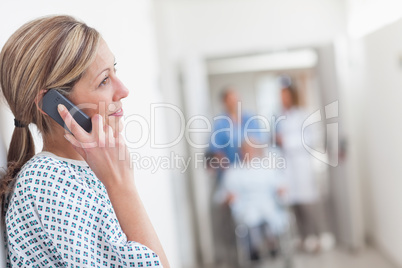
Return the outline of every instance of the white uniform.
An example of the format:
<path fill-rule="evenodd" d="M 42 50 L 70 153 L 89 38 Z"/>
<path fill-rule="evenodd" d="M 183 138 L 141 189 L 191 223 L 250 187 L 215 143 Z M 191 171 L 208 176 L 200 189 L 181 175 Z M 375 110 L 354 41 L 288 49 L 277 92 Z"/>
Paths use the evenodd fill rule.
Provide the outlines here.
<path fill-rule="evenodd" d="M 286 162 L 285 177 L 286 175 L 289 203 L 292 204 L 307 204 L 316 202 L 318 198 L 318 189 L 313 176 L 311 157 L 312 157 L 303 146 L 302 139 L 302 128 L 303 122 L 307 119 L 308 115 L 306 112 L 298 108 L 292 108 L 285 113 L 286 119 L 279 122 L 278 125 L 278 133 L 282 139 L 282 146 L 283 152 Z M 305 137 L 305 143 L 310 144 L 313 138 L 306 128 Z"/>

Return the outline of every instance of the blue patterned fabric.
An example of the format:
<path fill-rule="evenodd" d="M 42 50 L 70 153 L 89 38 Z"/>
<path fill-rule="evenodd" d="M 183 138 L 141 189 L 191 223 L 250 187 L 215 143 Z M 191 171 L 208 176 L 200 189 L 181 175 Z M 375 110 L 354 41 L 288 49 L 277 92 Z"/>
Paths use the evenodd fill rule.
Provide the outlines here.
<path fill-rule="evenodd" d="M 128 241 L 120 226 L 104 186 L 84 161 L 77 161 L 61 158 L 47 152 L 42 152 L 35 156 L 25 164 L 18 175 L 14 192 L 10 197 L 9 203 L 6 214 L 6 241 L 8 252 L 7 267 L 162 267 L 159 257 L 151 250 L 138 242 Z"/>

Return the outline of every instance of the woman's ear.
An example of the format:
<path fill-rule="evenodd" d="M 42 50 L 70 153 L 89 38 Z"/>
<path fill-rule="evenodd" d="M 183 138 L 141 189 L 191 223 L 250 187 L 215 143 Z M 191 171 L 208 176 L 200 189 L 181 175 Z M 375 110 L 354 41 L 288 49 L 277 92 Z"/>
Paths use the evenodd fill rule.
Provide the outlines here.
<path fill-rule="evenodd" d="M 44 95 L 48 90 L 44 89 L 41 89 L 35 99 L 35 103 L 37 107 L 37 108 L 42 114 L 47 115 L 42 109 L 40 105 L 39 105 L 41 101 L 42 100 Z"/>

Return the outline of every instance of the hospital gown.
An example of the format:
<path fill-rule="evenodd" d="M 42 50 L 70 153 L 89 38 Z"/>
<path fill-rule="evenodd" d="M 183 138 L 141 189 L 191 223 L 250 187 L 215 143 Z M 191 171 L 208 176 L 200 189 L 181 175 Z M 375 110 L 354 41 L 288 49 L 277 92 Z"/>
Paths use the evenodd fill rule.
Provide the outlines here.
<path fill-rule="evenodd" d="M 115 213 L 105 187 L 92 171 L 85 161 L 78 161 L 62 158 L 47 152 L 43 152 L 36 155 L 24 165 L 18 175 L 14 191 L 10 196 L 5 220 L 6 228 L 6 242 L 8 251 L 7 262 L 7 267 L 162 267 L 159 257 L 149 248 L 137 242 L 129 241 L 122 230 Z"/>

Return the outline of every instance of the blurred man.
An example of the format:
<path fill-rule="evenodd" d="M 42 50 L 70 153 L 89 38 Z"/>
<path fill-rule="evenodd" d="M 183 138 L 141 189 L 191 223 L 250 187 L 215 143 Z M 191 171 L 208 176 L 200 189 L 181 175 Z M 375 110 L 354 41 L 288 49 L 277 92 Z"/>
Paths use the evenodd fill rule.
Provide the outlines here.
<path fill-rule="evenodd" d="M 243 112 L 241 108 L 241 103 L 236 92 L 233 88 L 228 87 L 224 89 L 221 95 L 221 100 L 225 108 L 225 112 L 221 115 L 214 117 L 214 126 L 210 141 L 210 145 L 206 157 L 207 164 L 210 169 L 214 171 L 214 176 L 216 179 L 213 194 L 215 198 L 221 187 L 222 176 L 226 169 L 236 161 L 236 159 L 240 159 L 242 143 L 249 140 L 251 135 L 254 140 L 261 141 L 261 136 L 258 132 L 259 127 L 257 120 L 252 120 L 252 115 Z M 234 261 L 230 256 L 231 250 L 235 250 L 232 245 L 235 245 L 234 236 L 234 229 L 233 222 L 231 218 L 231 214 L 228 206 L 224 206 L 215 199 L 212 208 L 215 243 L 218 261 Z M 247 129 L 255 129 L 257 132 L 247 133 Z"/>
<path fill-rule="evenodd" d="M 239 158 L 242 141 L 251 142 L 251 137 L 255 141 L 262 141 L 261 133 L 258 132 L 259 126 L 258 121 L 252 118 L 253 115 L 246 113 L 241 110 L 241 103 L 236 92 L 233 88 L 228 87 L 224 89 L 221 95 L 221 99 L 225 109 L 225 113 L 219 116 L 215 117 L 214 131 L 211 137 L 208 154 L 219 159 L 225 159 L 225 161 L 219 161 L 223 165 L 209 166 L 220 172 L 224 168 L 235 162 L 236 157 Z M 257 130 L 257 132 L 247 132 L 247 130 Z M 218 179 L 220 181 L 220 175 Z"/>

